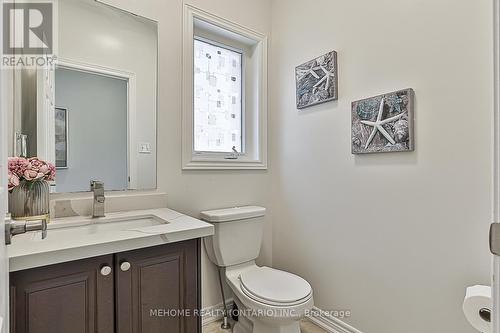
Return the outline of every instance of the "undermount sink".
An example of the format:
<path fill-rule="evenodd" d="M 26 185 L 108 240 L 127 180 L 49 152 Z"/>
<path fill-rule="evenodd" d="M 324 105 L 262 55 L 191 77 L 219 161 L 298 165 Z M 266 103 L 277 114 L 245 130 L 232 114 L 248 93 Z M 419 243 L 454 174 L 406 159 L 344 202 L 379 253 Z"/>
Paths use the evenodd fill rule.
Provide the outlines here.
<path fill-rule="evenodd" d="M 55 221 L 48 224 L 46 241 L 66 239 L 70 238 L 90 236 L 127 231 L 143 232 L 147 232 L 148 228 L 160 225 L 168 224 L 169 222 L 154 215 L 143 215 L 145 216 L 116 217 L 112 216 L 99 218 L 81 217 L 70 218 L 62 222 Z M 29 240 L 42 240 L 40 236 L 41 232 L 34 232 L 17 236 L 13 238 L 13 243 Z"/>
<path fill-rule="evenodd" d="M 167 208 L 158 208 L 156 209 L 135 210 L 109 213 L 104 217 L 96 218 L 81 216 L 65 217 L 54 219 L 49 223 L 46 238 L 42 241 L 41 232 L 33 232 L 17 235 L 12 238 L 12 243 L 7 247 L 10 263 L 11 272 L 26 269 L 108 254 L 127 251 L 209 236 L 214 234 L 214 227 L 210 224 Z"/>
<path fill-rule="evenodd" d="M 89 219 L 81 221 L 69 222 L 57 224 L 48 224 L 48 230 L 49 234 L 67 233 L 68 232 L 76 231 L 81 235 L 89 235 L 97 233 L 128 230 L 159 225 L 169 223 L 155 216 L 151 215 L 149 216 L 144 216 L 124 218 L 115 218 L 111 217 L 109 218 L 105 217 L 96 219 Z"/>

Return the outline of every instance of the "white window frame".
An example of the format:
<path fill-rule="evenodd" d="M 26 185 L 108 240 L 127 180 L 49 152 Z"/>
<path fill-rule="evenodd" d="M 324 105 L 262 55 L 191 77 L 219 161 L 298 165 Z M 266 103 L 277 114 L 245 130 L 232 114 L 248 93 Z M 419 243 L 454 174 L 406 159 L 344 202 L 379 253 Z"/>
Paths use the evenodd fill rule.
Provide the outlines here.
<path fill-rule="evenodd" d="M 267 169 L 267 46 L 268 40 L 267 36 L 187 4 L 184 4 L 183 34 L 183 78 L 182 101 L 182 168 L 186 170 L 233 169 Z M 252 75 L 247 75 L 246 51 L 243 55 L 242 110 L 242 136 L 243 152 L 237 154 L 237 159 L 234 154 L 211 152 L 194 152 L 194 39 L 204 40 L 208 37 L 195 34 L 195 22 L 198 20 L 250 42 L 252 46 L 252 67 L 248 70 L 253 70 Z M 241 49 L 231 44 L 208 38 L 210 42 L 220 43 L 226 48 Z M 254 88 L 250 91 L 246 88 L 250 86 Z"/>

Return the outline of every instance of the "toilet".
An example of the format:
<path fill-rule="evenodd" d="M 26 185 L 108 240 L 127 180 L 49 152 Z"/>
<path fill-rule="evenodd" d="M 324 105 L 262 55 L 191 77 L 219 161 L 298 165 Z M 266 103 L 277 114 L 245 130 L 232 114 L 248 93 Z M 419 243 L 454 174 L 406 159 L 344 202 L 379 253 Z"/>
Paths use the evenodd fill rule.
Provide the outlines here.
<path fill-rule="evenodd" d="M 215 226 L 215 234 L 204 239 L 205 248 L 210 260 L 218 266 L 224 268 L 226 281 L 234 295 L 234 299 L 239 311 L 238 321 L 233 329 L 233 333 L 300 333 L 300 321 L 313 307 L 313 294 L 311 286 L 307 281 L 300 277 L 291 273 L 267 267 L 260 267 L 256 265 L 255 260 L 260 252 L 266 208 L 256 206 L 239 207 L 201 212 L 201 218 Z"/>

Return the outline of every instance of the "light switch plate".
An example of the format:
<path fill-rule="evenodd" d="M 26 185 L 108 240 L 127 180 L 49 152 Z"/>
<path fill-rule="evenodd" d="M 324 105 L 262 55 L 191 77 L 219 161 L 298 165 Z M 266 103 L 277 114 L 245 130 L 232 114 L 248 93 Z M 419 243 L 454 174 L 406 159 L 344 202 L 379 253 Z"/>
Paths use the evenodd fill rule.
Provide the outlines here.
<path fill-rule="evenodd" d="M 151 144 L 149 143 L 140 143 L 139 148 L 139 153 L 144 154 L 151 154 L 152 150 Z"/>

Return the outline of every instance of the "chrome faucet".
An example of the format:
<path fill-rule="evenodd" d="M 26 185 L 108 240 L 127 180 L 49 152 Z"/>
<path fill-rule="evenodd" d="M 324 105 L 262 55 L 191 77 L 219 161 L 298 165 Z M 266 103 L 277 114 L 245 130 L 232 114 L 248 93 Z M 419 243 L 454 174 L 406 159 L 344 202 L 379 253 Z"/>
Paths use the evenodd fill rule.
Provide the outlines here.
<path fill-rule="evenodd" d="M 105 202 L 104 187 L 104 183 L 100 181 L 92 180 L 90 183 L 90 188 L 93 193 L 93 208 L 92 217 L 95 218 L 100 217 L 104 217 L 105 215 L 105 208 L 104 204 Z"/>

